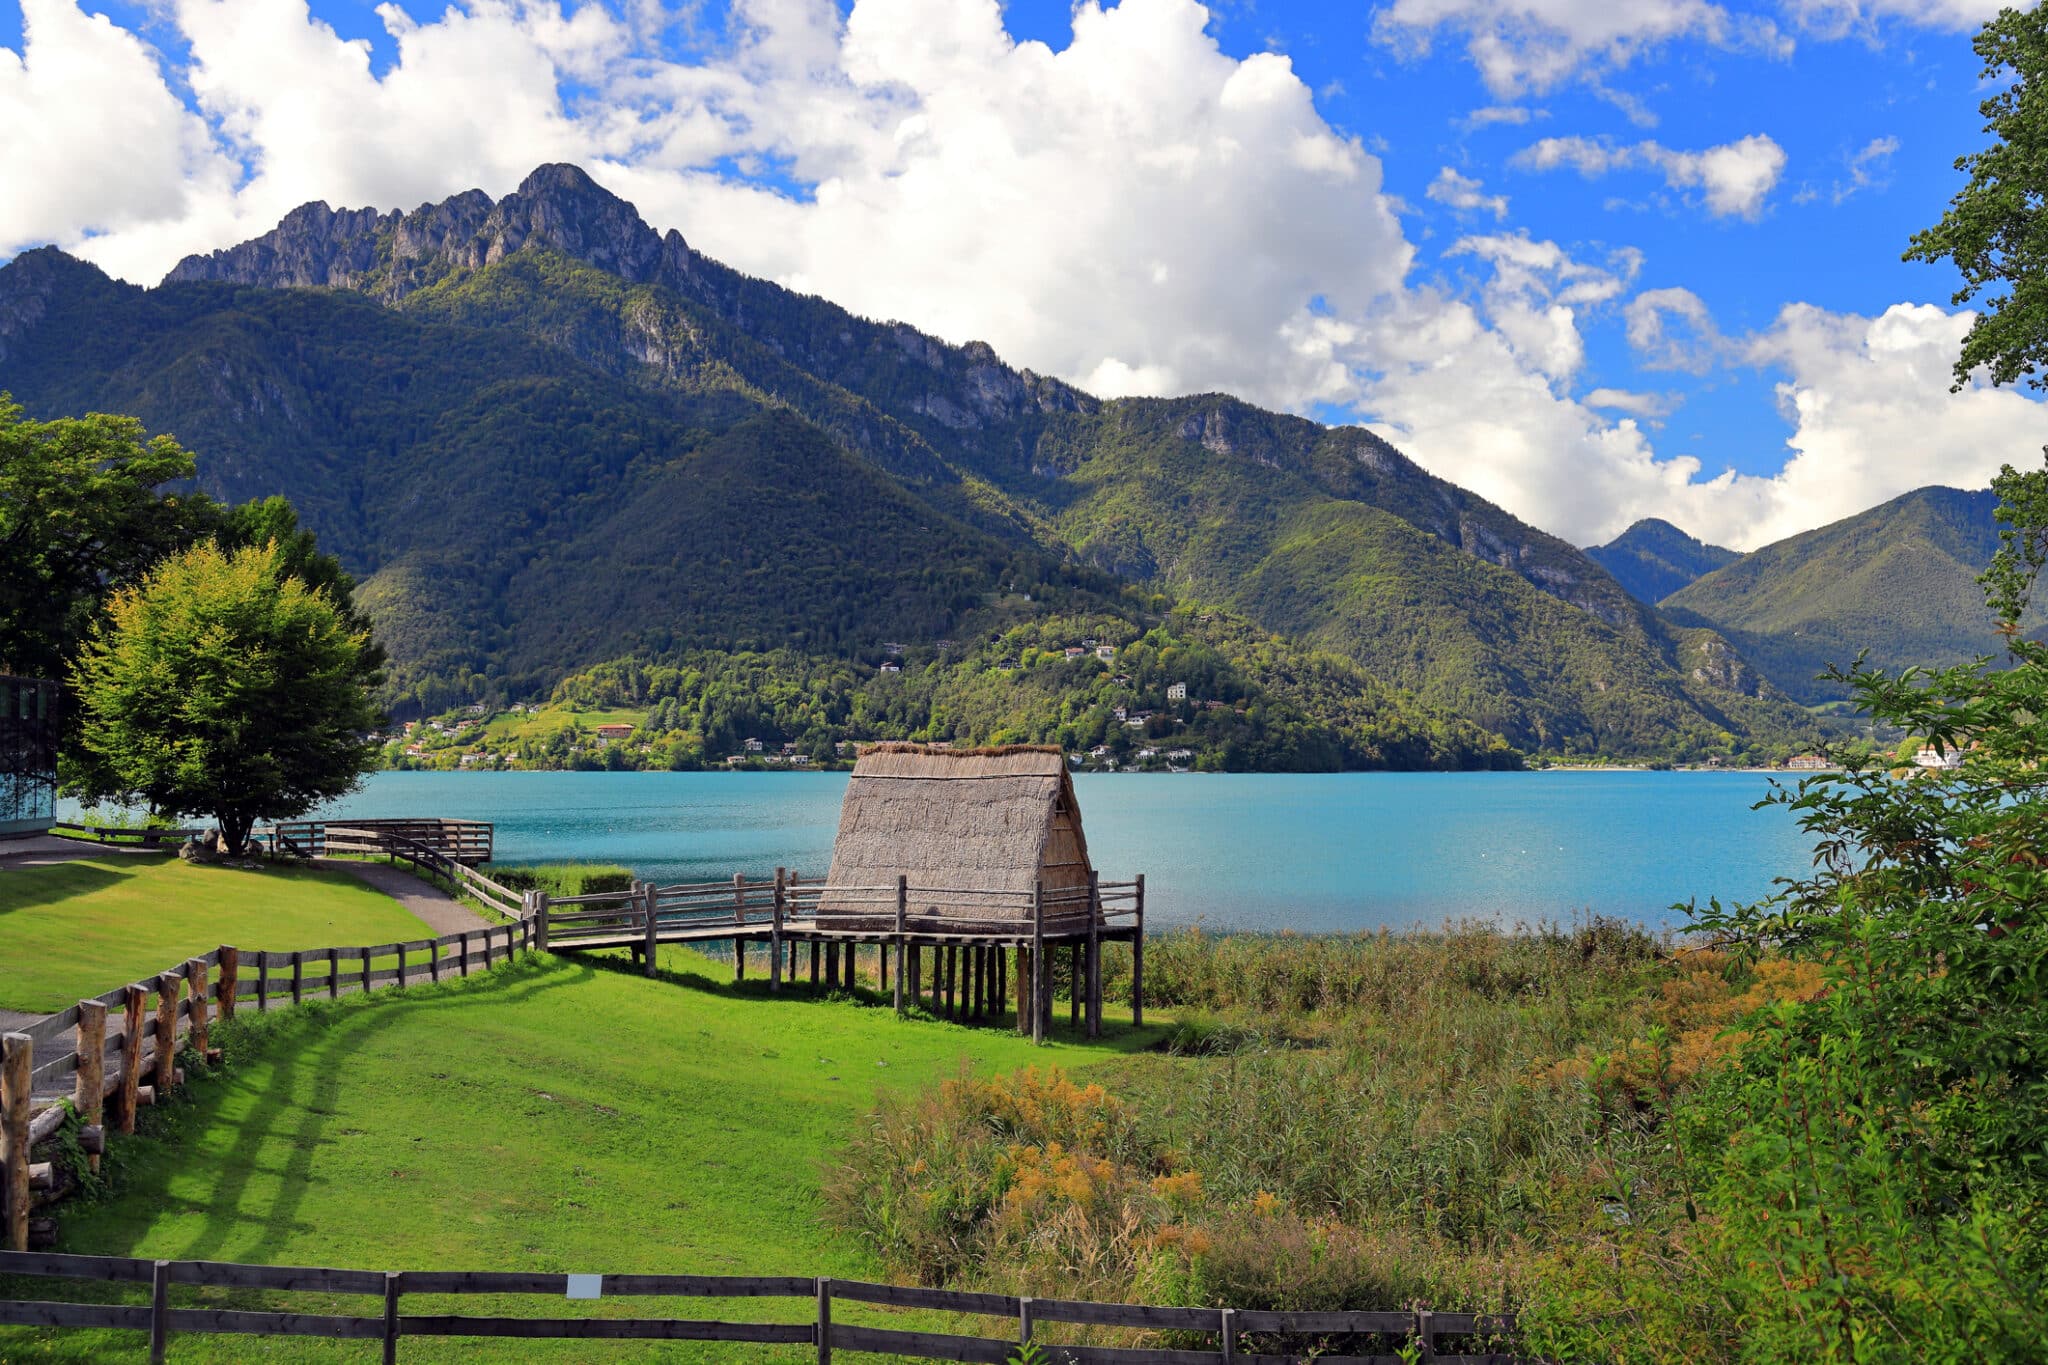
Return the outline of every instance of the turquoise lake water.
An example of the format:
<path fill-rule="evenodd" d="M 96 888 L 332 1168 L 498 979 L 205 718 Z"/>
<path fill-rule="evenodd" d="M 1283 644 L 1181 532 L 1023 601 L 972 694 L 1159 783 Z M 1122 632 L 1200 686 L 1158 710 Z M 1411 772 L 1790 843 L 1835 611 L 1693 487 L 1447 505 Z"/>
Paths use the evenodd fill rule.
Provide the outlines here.
<path fill-rule="evenodd" d="M 1810 846 L 1783 809 L 1751 810 L 1770 780 L 1751 773 L 1562 773 L 1282 775 L 1082 775 L 1076 780 L 1092 857 L 1107 880 L 1147 874 L 1149 921 L 1316 932 L 1412 926 L 1468 915 L 1508 923 L 1612 913 L 1661 927 L 1683 921 L 1669 907 L 1687 899 L 1755 900 L 1808 865 Z M 822 876 L 827 866 L 846 776 L 832 773 L 514 773 L 382 773 L 322 815 L 462 817 L 494 821 L 501 860 L 608 860 L 662 882 L 770 874 L 776 865 Z"/>

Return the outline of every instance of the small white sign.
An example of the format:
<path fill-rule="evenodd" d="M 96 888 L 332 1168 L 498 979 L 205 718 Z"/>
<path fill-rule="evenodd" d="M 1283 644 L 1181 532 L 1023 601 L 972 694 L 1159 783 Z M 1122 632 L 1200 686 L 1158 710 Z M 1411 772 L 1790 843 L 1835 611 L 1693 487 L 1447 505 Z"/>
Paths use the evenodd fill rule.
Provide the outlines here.
<path fill-rule="evenodd" d="M 599 1274 L 583 1274 L 569 1273 L 567 1277 L 566 1299 L 589 1299 L 593 1300 L 601 1298 L 603 1276 Z"/>

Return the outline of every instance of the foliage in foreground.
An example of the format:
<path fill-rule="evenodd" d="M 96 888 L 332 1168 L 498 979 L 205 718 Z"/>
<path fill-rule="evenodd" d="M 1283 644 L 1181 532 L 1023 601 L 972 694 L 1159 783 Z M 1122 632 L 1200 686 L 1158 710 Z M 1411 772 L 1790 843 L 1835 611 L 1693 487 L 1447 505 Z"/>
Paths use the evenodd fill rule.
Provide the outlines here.
<path fill-rule="evenodd" d="M 1539 1254 L 1631 1214 L 1640 1170 L 1661 1165 L 1667 1107 L 1730 1047 L 1722 1032 L 1732 1017 L 1813 989 L 1811 973 L 1669 946 L 1638 928 L 1598 922 L 1517 934 L 1469 924 L 1430 934 L 1319 937 L 1165 934 L 1147 948 L 1147 996 L 1182 1016 L 1168 1053 L 1092 1069 L 1086 1086 L 1054 1073 L 954 1080 L 918 1096 L 886 1099 L 826 1176 L 829 1216 L 885 1249 L 900 1272 L 930 1282 L 1134 1301 L 1297 1309 L 1398 1308 L 1417 1300 L 1448 1309 L 1524 1309 L 1534 1292 Z M 1369 1342 L 1266 1342 L 1273 1349 L 1379 1349 Z"/>

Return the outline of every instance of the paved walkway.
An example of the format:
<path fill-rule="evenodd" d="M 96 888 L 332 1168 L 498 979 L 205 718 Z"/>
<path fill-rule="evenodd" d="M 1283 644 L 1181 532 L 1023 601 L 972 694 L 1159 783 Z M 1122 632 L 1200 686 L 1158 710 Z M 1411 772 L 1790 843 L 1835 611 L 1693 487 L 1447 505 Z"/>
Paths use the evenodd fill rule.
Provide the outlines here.
<path fill-rule="evenodd" d="M 80 859 L 110 856 L 162 856 L 176 853 L 177 843 L 168 843 L 154 850 L 135 845 L 107 844 L 46 834 L 0 838 L 0 870 L 48 865 Z"/>
<path fill-rule="evenodd" d="M 346 871 L 391 896 L 430 927 L 438 937 L 488 927 L 490 922 L 439 888 L 406 871 L 383 863 L 318 858 L 316 866 Z"/>

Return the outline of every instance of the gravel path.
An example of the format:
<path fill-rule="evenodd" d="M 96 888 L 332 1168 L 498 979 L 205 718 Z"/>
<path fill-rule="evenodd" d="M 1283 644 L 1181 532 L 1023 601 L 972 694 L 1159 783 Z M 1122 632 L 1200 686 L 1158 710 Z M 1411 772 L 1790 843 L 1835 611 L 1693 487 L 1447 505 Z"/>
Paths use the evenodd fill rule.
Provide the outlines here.
<path fill-rule="evenodd" d="M 408 872 L 383 863 L 319 858 L 315 865 L 348 872 L 395 899 L 429 926 L 437 936 L 485 928 L 490 922 L 440 889 Z"/>

